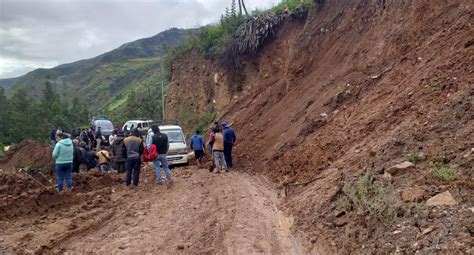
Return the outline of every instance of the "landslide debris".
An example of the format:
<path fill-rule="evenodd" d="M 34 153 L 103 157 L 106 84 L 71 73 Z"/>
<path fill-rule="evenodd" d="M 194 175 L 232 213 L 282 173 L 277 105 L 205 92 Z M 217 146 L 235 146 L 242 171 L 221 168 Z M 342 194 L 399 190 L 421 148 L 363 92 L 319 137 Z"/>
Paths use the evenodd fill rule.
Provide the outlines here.
<path fill-rule="evenodd" d="M 168 116 L 180 117 L 177 113 L 185 102 L 196 102 L 187 106 L 190 112 L 203 113 L 210 107 L 216 107 L 217 119 L 229 121 L 239 136 L 235 151 L 238 164 L 249 173 L 263 173 L 273 178 L 286 195 L 284 208 L 295 216 L 294 232 L 304 236 L 315 252 L 346 254 L 425 253 L 472 253 L 473 206 L 474 132 L 473 84 L 474 78 L 474 48 L 469 46 L 474 31 L 471 23 L 474 7 L 470 1 L 458 0 L 443 4 L 426 1 L 355 1 L 329 1 L 310 9 L 306 20 L 284 21 L 274 38 L 258 51 L 256 56 L 241 56 L 242 91 L 231 90 L 233 74 L 195 52 L 179 57 L 173 64 L 173 84 L 167 97 Z M 450 191 L 455 202 L 437 207 L 426 206 L 428 199 Z M 361 176 L 367 176 L 369 181 L 360 181 Z"/>

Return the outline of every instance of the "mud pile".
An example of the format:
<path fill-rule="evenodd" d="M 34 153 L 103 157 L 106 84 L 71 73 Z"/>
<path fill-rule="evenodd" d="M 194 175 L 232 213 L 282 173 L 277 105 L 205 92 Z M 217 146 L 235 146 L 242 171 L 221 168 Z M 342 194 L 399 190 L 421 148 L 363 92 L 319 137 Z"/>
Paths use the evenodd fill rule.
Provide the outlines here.
<path fill-rule="evenodd" d="M 3 158 L 0 159 L 1 168 L 8 170 L 11 172 L 13 172 L 20 168 L 29 168 L 39 170 L 46 174 L 52 174 L 54 169 L 54 161 L 51 155 L 52 151 L 49 145 L 37 141 L 27 140 L 23 140 L 20 144 L 12 146 Z"/>
<path fill-rule="evenodd" d="M 123 183 L 123 177 L 120 175 L 104 173 L 93 171 L 87 173 L 73 174 L 74 187 L 74 191 L 66 194 L 59 194 L 55 188 L 55 184 L 53 181 L 51 186 L 44 186 L 40 184 L 31 177 L 18 173 L 9 173 L 4 171 L 0 173 L 0 201 L 2 201 L 0 208 L 0 216 L 6 219 L 10 218 L 32 216 L 42 214 L 75 204 L 83 202 L 89 199 L 93 199 L 97 192 L 106 189 L 110 190 L 118 184 Z"/>
<path fill-rule="evenodd" d="M 287 21 L 274 39 L 255 56 L 242 57 L 244 83 L 242 92 L 227 90 L 232 85 L 225 83 L 231 75 L 211 61 L 192 54 L 173 65 L 173 80 L 180 82 L 170 88 L 169 106 L 177 106 L 181 102 L 206 102 L 217 107 L 220 118 L 231 122 L 238 133 L 238 144 L 235 149 L 238 164 L 246 171 L 264 173 L 272 177 L 287 193 L 285 208 L 296 217 L 295 232 L 300 233 L 316 251 L 331 253 L 410 253 L 418 251 L 431 252 L 472 252 L 472 210 L 474 199 L 472 186 L 474 162 L 474 112 L 473 104 L 474 56 L 472 19 L 474 15 L 472 1 L 454 0 L 443 4 L 430 1 L 327 1 L 321 6 L 312 8 L 306 21 Z M 352 190 L 365 174 L 370 180 L 365 188 L 370 194 L 379 194 L 382 199 L 372 201 L 368 210 L 358 210 L 353 203 L 344 204 Z M 428 199 L 450 190 L 456 205 L 427 206 Z M 442 180 L 432 173 L 437 169 L 455 171 L 456 180 Z M 409 160 L 415 164 L 401 170 L 392 167 Z M 199 104 L 190 109 L 198 113 L 207 106 Z M 377 201 L 384 209 L 377 215 Z M 231 103 L 221 107 L 227 101 Z"/>

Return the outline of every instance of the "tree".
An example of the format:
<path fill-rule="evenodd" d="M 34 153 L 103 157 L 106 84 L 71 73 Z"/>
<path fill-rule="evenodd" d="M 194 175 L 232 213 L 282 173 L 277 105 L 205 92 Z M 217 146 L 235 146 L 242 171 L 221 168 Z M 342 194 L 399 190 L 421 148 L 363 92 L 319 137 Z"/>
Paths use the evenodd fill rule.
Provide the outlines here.
<path fill-rule="evenodd" d="M 241 3 L 243 10 L 244 10 L 247 17 L 249 16 L 249 15 L 246 8 L 244 1 L 245 0 L 239 0 L 239 6 Z"/>
<path fill-rule="evenodd" d="M 134 91 L 130 92 L 128 96 L 124 114 L 135 117 L 140 116 L 145 118 L 156 119 L 163 118 L 161 108 L 161 90 L 160 86 L 154 86 L 151 82 L 147 82 L 139 91 Z"/>
<path fill-rule="evenodd" d="M 18 142 L 30 136 L 33 132 L 33 127 L 36 127 L 34 116 L 32 114 L 32 110 L 31 103 L 27 96 L 27 93 L 25 89 L 18 89 L 11 99 L 12 114 L 11 115 L 11 127 L 9 133 L 11 142 Z"/>
<path fill-rule="evenodd" d="M 0 127 L 0 143 L 5 143 L 10 142 L 6 139 L 9 138 L 9 128 L 11 125 L 11 113 L 10 104 L 5 94 L 4 88 L 0 87 L 0 120 L 1 118 Z"/>
<path fill-rule="evenodd" d="M 238 1 L 239 9 L 239 16 L 242 16 L 242 5 L 241 0 Z"/>

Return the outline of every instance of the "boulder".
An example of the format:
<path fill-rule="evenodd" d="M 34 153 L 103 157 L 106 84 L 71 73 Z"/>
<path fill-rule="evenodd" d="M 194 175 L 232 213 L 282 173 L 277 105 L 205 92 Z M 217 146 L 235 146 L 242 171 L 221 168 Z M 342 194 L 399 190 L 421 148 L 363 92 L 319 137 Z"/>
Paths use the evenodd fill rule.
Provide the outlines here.
<path fill-rule="evenodd" d="M 408 169 L 414 167 L 414 164 L 410 162 L 406 161 L 401 163 L 400 163 L 391 167 L 386 170 L 386 172 L 392 175 L 394 175 L 400 172 L 400 171 Z"/>
<path fill-rule="evenodd" d="M 452 195 L 449 191 L 445 191 L 445 192 L 438 194 L 432 197 L 426 201 L 426 205 L 430 206 L 449 205 L 456 205 L 457 203 Z"/>
<path fill-rule="evenodd" d="M 403 202 L 419 202 L 423 200 L 425 196 L 425 191 L 423 188 L 417 187 L 413 187 L 415 188 L 408 188 L 402 191 L 400 195 Z"/>

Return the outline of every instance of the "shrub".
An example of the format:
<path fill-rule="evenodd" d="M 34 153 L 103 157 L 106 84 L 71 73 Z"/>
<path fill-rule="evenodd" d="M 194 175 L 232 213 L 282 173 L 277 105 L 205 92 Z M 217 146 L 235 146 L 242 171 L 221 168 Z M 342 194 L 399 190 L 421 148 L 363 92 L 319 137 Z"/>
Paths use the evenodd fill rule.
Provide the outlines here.
<path fill-rule="evenodd" d="M 1 142 L 0 145 L 0 157 L 3 157 L 5 153 L 4 149 L 5 147 Z"/>
<path fill-rule="evenodd" d="M 178 119 L 180 123 L 185 129 L 186 133 L 190 134 L 194 133 L 198 129 L 202 131 L 206 131 L 206 130 L 209 125 L 215 118 L 217 113 L 215 108 L 212 106 L 209 107 L 207 111 L 201 114 L 192 111 L 190 106 L 184 104 L 178 113 Z"/>
<path fill-rule="evenodd" d="M 417 152 L 411 152 L 405 156 L 405 160 L 414 164 L 416 164 L 420 162 L 421 161 L 421 157 L 419 153 Z"/>
<path fill-rule="evenodd" d="M 429 169 L 430 173 L 434 175 L 436 177 L 442 180 L 447 181 L 455 180 L 457 178 L 457 174 L 455 170 L 451 169 L 448 165 L 440 161 L 435 161 L 437 162 L 432 162 L 429 167 Z"/>
<path fill-rule="evenodd" d="M 392 198 L 394 193 L 391 188 L 387 188 L 380 184 L 375 182 L 373 178 L 367 175 L 364 175 L 359 177 L 353 182 L 346 181 L 342 189 L 343 195 L 339 201 L 340 206 L 349 211 L 354 210 L 362 214 L 367 214 L 380 220 L 385 223 L 391 223 L 396 218 L 399 206 Z"/>
<path fill-rule="evenodd" d="M 270 10 L 270 11 L 275 13 L 287 11 L 290 13 L 292 13 L 299 10 L 302 7 L 308 6 L 312 4 L 313 0 L 302 0 L 304 1 L 298 0 L 285 0 L 271 9 Z"/>

